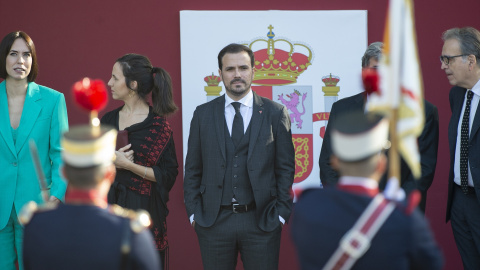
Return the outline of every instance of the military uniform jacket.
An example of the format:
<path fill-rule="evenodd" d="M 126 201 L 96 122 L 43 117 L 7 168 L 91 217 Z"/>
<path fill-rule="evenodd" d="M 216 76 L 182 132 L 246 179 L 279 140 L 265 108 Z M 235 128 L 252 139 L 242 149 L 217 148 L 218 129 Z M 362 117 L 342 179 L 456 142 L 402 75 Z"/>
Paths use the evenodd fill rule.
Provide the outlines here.
<path fill-rule="evenodd" d="M 130 219 L 114 214 L 108 209 L 104 209 L 91 205 L 70 205 L 66 204 L 51 210 L 39 210 L 25 226 L 24 243 L 24 259 L 25 269 L 87 269 L 92 270 L 97 269 L 101 270 L 112 269 L 161 269 L 158 255 L 154 247 L 151 234 L 148 230 L 132 231 Z M 121 267 L 122 258 L 121 247 L 124 240 L 128 239 L 131 249 L 125 268 Z"/>
<path fill-rule="evenodd" d="M 327 262 L 338 247 L 340 240 L 352 227 L 371 201 L 371 197 L 343 191 L 333 187 L 322 189 L 311 189 L 303 192 L 294 208 L 291 225 L 291 232 L 297 251 L 302 270 L 313 269 L 321 269 Z M 443 257 L 426 221 L 417 209 L 412 214 L 406 214 L 401 207 L 397 207 L 388 218 L 371 241 L 371 246 L 362 257 L 357 260 L 352 269 L 384 270 L 417 269 L 425 270 L 432 269 L 442 269 Z"/>

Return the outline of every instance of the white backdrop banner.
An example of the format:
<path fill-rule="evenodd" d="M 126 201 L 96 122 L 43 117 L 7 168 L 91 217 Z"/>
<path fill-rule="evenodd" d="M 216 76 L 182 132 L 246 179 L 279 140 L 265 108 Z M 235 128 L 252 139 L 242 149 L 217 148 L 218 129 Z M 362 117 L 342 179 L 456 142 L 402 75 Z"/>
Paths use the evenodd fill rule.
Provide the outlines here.
<path fill-rule="evenodd" d="M 290 113 L 296 157 L 296 165 L 294 189 L 321 185 L 318 162 L 325 129 L 332 104 L 337 100 L 363 91 L 361 83 L 361 58 L 367 46 L 367 11 L 345 11 L 180 11 L 182 98 L 183 141 L 183 159 L 186 157 L 190 123 L 194 111 L 197 106 L 224 94 L 222 83 L 218 75 L 218 53 L 222 48 L 231 43 L 245 44 L 253 50 L 255 55 L 255 77 L 251 87 L 255 92 L 287 107 Z"/>

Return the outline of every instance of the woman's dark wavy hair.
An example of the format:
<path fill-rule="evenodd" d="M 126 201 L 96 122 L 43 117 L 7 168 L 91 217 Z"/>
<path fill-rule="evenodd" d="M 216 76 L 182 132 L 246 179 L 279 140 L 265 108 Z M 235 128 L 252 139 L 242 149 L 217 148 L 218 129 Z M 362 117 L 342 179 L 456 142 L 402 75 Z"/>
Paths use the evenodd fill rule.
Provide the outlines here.
<path fill-rule="evenodd" d="M 152 93 L 152 106 L 155 113 L 161 116 L 166 116 L 175 112 L 177 109 L 173 99 L 173 94 L 171 78 L 167 71 L 160 67 L 153 67 L 149 59 L 143 55 L 135 54 L 126 54 L 115 61 L 121 65 L 127 87 L 132 90 L 130 87 L 132 81 L 137 81 L 137 89 L 136 91 L 140 98 L 146 101 L 149 93 Z"/>

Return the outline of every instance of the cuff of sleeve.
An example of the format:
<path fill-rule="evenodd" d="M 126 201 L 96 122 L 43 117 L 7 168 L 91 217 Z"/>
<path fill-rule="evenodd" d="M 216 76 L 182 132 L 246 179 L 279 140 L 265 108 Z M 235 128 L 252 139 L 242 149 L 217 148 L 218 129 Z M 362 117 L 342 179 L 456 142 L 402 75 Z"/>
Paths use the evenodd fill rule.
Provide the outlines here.
<path fill-rule="evenodd" d="M 194 214 L 192 214 L 189 218 L 191 225 L 193 223 L 194 219 Z"/>
<path fill-rule="evenodd" d="M 64 180 L 59 180 L 63 182 L 59 185 L 52 185 L 51 189 L 50 190 L 50 195 L 53 196 L 54 196 L 63 202 L 64 202 L 64 200 L 66 189 L 66 182 L 65 184 Z"/>

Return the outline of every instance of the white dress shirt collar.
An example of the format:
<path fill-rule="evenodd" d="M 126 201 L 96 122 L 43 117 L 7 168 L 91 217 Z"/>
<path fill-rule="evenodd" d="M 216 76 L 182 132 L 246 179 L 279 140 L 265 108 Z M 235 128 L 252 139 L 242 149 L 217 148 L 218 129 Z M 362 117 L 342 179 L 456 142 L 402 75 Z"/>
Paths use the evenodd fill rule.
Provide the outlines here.
<path fill-rule="evenodd" d="M 343 176 L 339 178 L 339 185 L 352 186 L 360 186 L 369 189 L 374 189 L 378 188 L 378 182 L 373 179 L 369 178 L 362 177 L 348 176 Z"/>
<path fill-rule="evenodd" d="M 250 123 L 252 117 L 253 109 L 253 93 L 251 89 L 248 94 L 244 97 L 238 101 L 244 106 L 240 106 L 240 112 L 243 118 L 244 124 L 244 132 L 246 132 Z M 225 93 L 225 108 L 224 108 L 226 124 L 230 134 L 231 135 L 234 116 L 235 116 L 235 110 L 231 102 L 236 102 Z"/>
<path fill-rule="evenodd" d="M 242 98 L 238 102 L 250 108 L 253 106 L 253 92 L 254 91 L 250 90 L 247 95 Z M 226 93 L 225 95 L 225 107 L 229 106 L 232 102 L 236 102 L 234 100 L 230 98 Z"/>
<path fill-rule="evenodd" d="M 480 79 L 473 87 L 471 90 L 475 95 L 480 96 Z"/>

